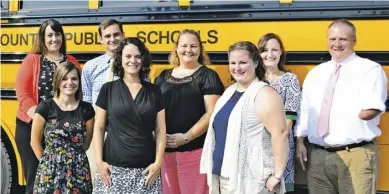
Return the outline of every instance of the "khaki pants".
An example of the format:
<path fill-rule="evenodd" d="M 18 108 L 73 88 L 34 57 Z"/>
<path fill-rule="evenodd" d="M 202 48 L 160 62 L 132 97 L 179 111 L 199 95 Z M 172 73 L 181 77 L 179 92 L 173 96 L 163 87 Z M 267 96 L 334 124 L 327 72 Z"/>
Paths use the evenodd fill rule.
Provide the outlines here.
<path fill-rule="evenodd" d="M 310 193 L 315 194 L 375 194 L 376 192 L 379 167 L 379 152 L 377 146 L 374 144 L 368 144 L 360 147 L 342 151 L 334 152 L 328 152 L 324 150 L 313 147 L 309 152 L 308 167 L 308 188 Z"/>

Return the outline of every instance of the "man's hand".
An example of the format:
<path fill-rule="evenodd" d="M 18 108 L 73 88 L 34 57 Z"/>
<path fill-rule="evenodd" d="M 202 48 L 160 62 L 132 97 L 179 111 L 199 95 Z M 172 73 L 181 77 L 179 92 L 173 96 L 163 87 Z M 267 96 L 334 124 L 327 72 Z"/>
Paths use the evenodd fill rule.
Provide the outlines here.
<path fill-rule="evenodd" d="M 306 139 L 302 137 L 298 137 L 297 141 L 296 152 L 296 156 L 298 160 L 299 161 L 302 168 L 302 170 L 306 171 L 305 170 L 305 164 L 307 161 L 307 151 L 306 147 L 304 143 L 304 139 Z"/>

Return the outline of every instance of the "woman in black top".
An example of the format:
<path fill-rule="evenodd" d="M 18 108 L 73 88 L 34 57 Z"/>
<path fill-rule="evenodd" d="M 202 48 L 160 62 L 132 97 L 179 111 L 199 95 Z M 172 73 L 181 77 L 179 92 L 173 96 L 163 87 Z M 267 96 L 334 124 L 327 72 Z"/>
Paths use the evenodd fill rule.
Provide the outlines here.
<path fill-rule="evenodd" d="M 163 94 L 166 112 L 167 139 L 166 150 L 162 171 L 163 178 L 162 183 L 164 194 L 182 194 L 186 193 L 195 194 L 201 194 L 208 193 L 208 189 L 205 175 L 199 175 L 199 165 L 206 132 L 210 116 L 213 110 L 216 101 L 224 91 L 223 85 L 216 72 L 204 66 L 209 64 L 209 59 L 202 45 L 199 34 L 193 30 L 186 29 L 181 32 L 176 43 L 176 47 L 172 52 L 169 61 L 175 68 L 164 70 L 156 79 L 156 84 L 159 85 Z"/>
<path fill-rule="evenodd" d="M 40 102 L 36 110 L 32 124 L 31 141 L 32 148 L 36 156 L 40 161 L 37 171 L 33 193 L 75 193 L 92 194 L 92 183 L 89 164 L 86 152 L 90 145 L 92 139 L 94 120 L 94 111 L 93 106 L 89 103 L 82 101 L 81 81 L 80 80 L 81 74 L 76 65 L 70 62 L 66 62 L 59 65 L 53 77 L 53 97 Z M 44 136 L 45 142 L 45 148 L 40 145 Z"/>
<path fill-rule="evenodd" d="M 105 83 L 102 87 L 96 103 L 96 118 L 94 140 L 96 155 L 96 161 L 98 172 L 95 182 L 94 193 L 110 193 L 114 194 L 121 193 L 141 193 L 158 194 L 162 192 L 159 171 L 162 163 L 166 142 L 166 138 L 165 111 L 160 90 L 157 86 L 143 80 L 149 70 L 151 60 L 148 49 L 145 46 L 138 38 L 126 38 L 120 42 L 116 52 L 113 65 L 113 73 L 121 78 L 115 81 Z M 108 133 L 103 147 L 103 135 L 106 128 Z M 155 141 L 153 137 L 153 131 L 155 131 Z"/>

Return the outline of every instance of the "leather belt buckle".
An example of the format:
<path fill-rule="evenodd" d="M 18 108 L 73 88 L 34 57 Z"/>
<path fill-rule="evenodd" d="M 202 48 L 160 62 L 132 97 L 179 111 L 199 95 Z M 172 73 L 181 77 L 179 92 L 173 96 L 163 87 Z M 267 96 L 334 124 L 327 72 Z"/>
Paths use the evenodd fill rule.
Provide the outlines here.
<path fill-rule="evenodd" d="M 354 144 L 345 145 L 341 146 L 337 145 L 330 146 L 326 146 L 314 145 L 318 148 L 324 150 L 328 152 L 335 152 L 344 150 L 349 151 L 354 148 L 360 147 L 367 144 L 372 143 L 371 141 L 367 142 L 368 141 L 362 141 L 362 142 Z"/>
<path fill-rule="evenodd" d="M 328 152 L 330 152 L 332 147 L 328 146 L 322 147 L 325 149 L 322 149 Z"/>

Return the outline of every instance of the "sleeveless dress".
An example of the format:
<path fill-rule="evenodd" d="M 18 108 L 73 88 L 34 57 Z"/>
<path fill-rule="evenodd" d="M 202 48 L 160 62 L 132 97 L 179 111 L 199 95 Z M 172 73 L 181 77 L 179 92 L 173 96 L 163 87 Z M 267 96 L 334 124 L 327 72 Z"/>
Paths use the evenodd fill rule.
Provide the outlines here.
<path fill-rule="evenodd" d="M 297 118 L 297 113 L 300 106 L 301 95 L 301 91 L 299 81 L 296 75 L 289 72 L 285 72 L 280 78 L 270 81 L 270 85 L 276 90 L 281 97 L 283 101 L 286 115 L 286 119 L 293 120 L 295 122 Z M 291 131 L 288 138 L 289 140 L 289 150 L 288 161 L 287 166 L 283 175 L 284 179 L 285 179 L 286 189 L 289 192 L 294 191 L 294 186 L 295 164 L 295 148 L 293 124 Z"/>
<path fill-rule="evenodd" d="M 234 192 L 241 194 L 256 194 L 269 193 L 265 188 L 266 179 L 274 173 L 274 163 L 271 142 L 271 135 L 265 128 L 263 124 L 258 121 L 254 102 L 255 96 L 249 96 L 243 106 L 239 146 L 238 173 L 238 188 L 239 192 Z M 260 82 L 260 87 L 258 87 L 257 91 L 261 88 L 266 85 Z"/>
<path fill-rule="evenodd" d="M 48 193 L 61 194 L 76 194 L 80 193 L 85 194 L 92 193 L 92 183 L 88 159 L 83 146 L 86 133 L 86 122 L 94 117 L 95 112 L 91 104 L 81 101 L 76 109 L 72 111 L 65 111 L 61 110 L 53 99 L 49 99 L 41 102 L 36 109 L 36 113 L 40 114 L 46 121 L 44 132 L 45 144 L 45 148 L 37 170 L 37 174 L 35 179 L 34 194 L 44 194 Z"/>

